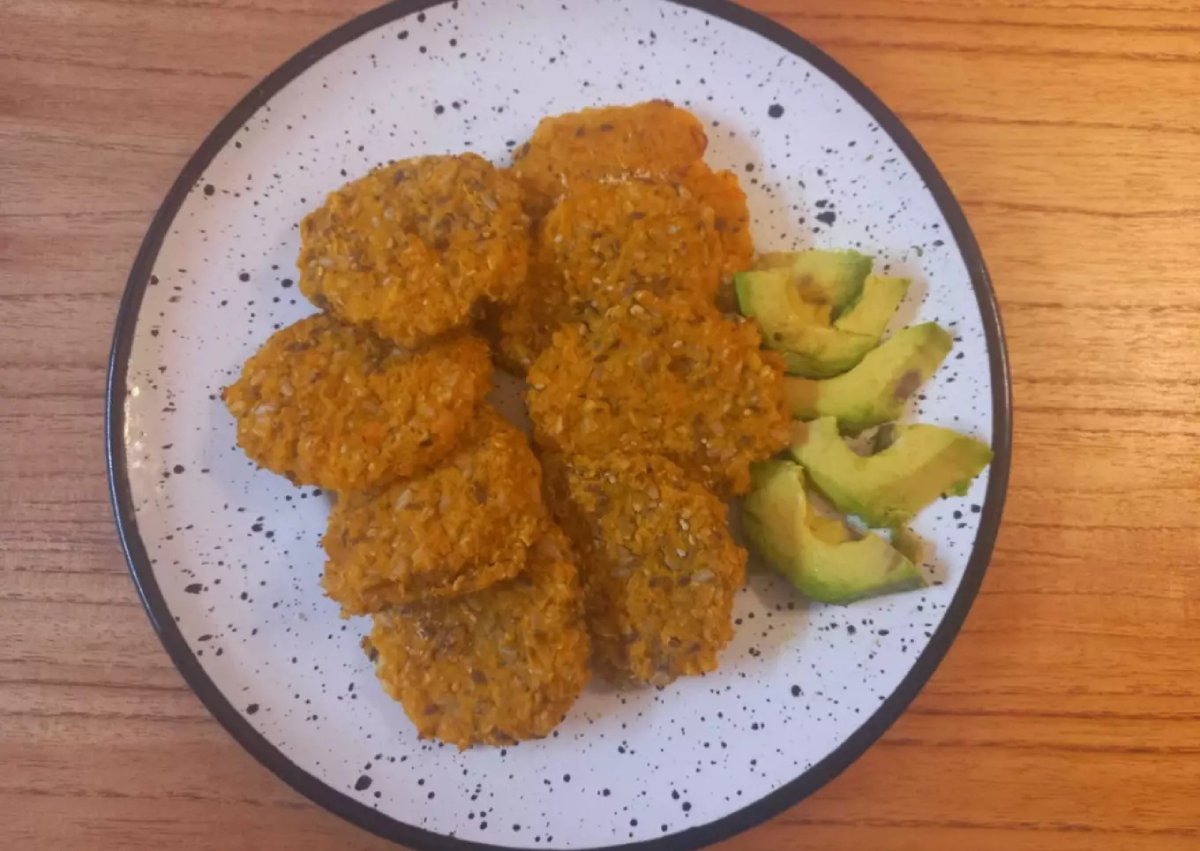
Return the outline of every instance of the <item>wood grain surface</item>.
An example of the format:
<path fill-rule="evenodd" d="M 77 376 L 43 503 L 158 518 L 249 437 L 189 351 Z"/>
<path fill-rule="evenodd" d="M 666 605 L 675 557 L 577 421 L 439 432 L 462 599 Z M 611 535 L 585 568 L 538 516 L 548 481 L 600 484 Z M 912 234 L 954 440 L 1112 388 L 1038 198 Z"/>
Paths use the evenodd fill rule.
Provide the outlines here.
<path fill-rule="evenodd" d="M 731 849 L 997 849 L 1169 851 L 1200 848 L 1200 173 L 1200 6 L 1193 0 L 760 0 L 754 5 L 817 43 L 864 80 L 904 119 L 936 160 L 970 217 L 993 273 L 1009 335 L 1016 402 L 1015 454 L 1008 508 L 993 565 L 960 639 L 914 705 L 866 756 L 820 793 L 723 847 Z M 144 616 L 118 549 L 106 489 L 102 433 L 104 371 L 117 304 L 133 256 L 156 207 L 186 158 L 216 122 L 260 77 L 315 37 L 372 5 L 370 0 L 0 0 L 0 849 L 393 848 L 307 803 L 249 757 L 208 715 L 173 668 Z"/>

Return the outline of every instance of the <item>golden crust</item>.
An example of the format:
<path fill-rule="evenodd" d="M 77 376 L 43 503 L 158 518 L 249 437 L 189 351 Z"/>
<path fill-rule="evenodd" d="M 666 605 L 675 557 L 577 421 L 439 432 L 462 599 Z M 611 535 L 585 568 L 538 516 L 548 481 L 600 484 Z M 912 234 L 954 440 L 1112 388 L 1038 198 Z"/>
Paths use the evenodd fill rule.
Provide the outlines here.
<path fill-rule="evenodd" d="M 658 295 L 684 291 L 710 301 L 717 283 L 721 249 L 712 209 L 697 202 L 679 183 L 619 176 L 605 181 L 578 181 L 541 224 L 535 246 L 534 262 L 537 273 L 552 277 L 572 298 L 604 304 L 613 304 L 642 289 Z"/>
<path fill-rule="evenodd" d="M 311 301 L 348 322 L 366 325 L 381 335 L 409 347 L 470 322 L 475 304 L 483 299 L 501 302 L 512 299 L 525 280 L 528 251 L 528 220 L 522 209 L 520 188 L 514 179 L 474 154 L 431 156 L 401 161 L 376 170 L 330 194 L 324 205 L 308 215 L 301 224 L 300 289 Z"/>
<path fill-rule="evenodd" d="M 511 305 L 500 311 L 499 345 L 504 363 L 525 372 L 559 325 L 582 316 L 589 310 L 602 310 L 627 300 L 635 291 L 644 290 L 658 295 L 677 294 L 708 305 L 714 302 L 723 260 L 723 250 L 712 207 L 702 203 L 680 182 L 622 177 L 604 181 L 578 180 L 538 227 L 528 284 Z"/>
<path fill-rule="evenodd" d="M 372 632 L 365 644 L 375 658 L 376 672 L 386 691 L 401 703 L 423 738 L 433 738 L 465 748 L 476 743 L 499 745 L 545 736 L 561 722 L 589 678 L 589 643 L 583 620 L 583 603 L 576 568 L 564 534 L 553 526 L 530 551 L 528 569 L 519 576 L 468 595 L 448 600 L 430 600 L 376 614 Z"/>
<path fill-rule="evenodd" d="M 682 171 L 703 157 L 708 140 L 697 117 L 665 100 L 653 100 L 634 105 L 589 109 L 542 119 L 529 141 L 516 151 L 512 170 L 522 183 L 529 212 L 536 217 L 546 214 L 565 190 L 573 188 L 573 181 L 627 175 L 657 175 Z"/>
<path fill-rule="evenodd" d="M 761 350 L 759 332 L 753 323 L 723 316 L 678 299 L 662 299 L 642 293 L 588 321 L 562 326 L 528 372 L 528 405 L 537 442 L 548 450 L 598 456 L 614 451 L 664 454 L 705 485 L 725 496 L 745 493 L 750 486 L 749 466 L 787 446 L 789 420 L 785 410 L 783 364 L 777 355 Z"/>
<path fill-rule="evenodd" d="M 315 485 L 335 491 L 362 490 L 431 468 L 456 447 L 491 385 L 491 361 L 485 341 L 465 334 L 443 339 L 416 353 L 403 350 L 361 328 L 342 324 L 323 313 L 304 319 L 275 333 L 244 365 L 239 380 L 222 391 L 222 398 L 237 421 L 238 443 L 253 461 L 300 484 Z"/>
<path fill-rule="evenodd" d="M 550 344 L 554 331 L 566 322 L 579 319 L 591 313 L 585 304 L 573 305 L 564 292 L 556 286 L 531 278 L 526 287 L 513 302 L 490 313 L 486 332 L 492 343 L 498 365 L 516 376 L 525 375 L 539 354 Z"/>
<path fill-rule="evenodd" d="M 472 592 L 516 575 L 525 568 L 528 546 L 541 535 L 546 516 L 540 494 L 541 470 L 523 435 L 493 410 L 482 408 L 464 446 L 436 469 L 417 478 L 399 481 L 377 492 L 350 494 L 339 500 L 332 510 L 323 543 L 328 556 L 323 583 L 327 595 L 342 605 L 343 614 L 366 614 L 425 598 L 453 597 Z"/>
<path fill-rule="evenodd" d="M 614 679 L 662 685 L 680 676 L 700 674 L 717 668 L 717 655 L 732 637 L 731 611 L 733 596 L 744 580 L 746 553 L 733 542 L 728 529 L 725 507 L 715 496 L 688 479 L 682 469 L 661 456 L 614 454 L 596 458 L 550 455 L 544 458 L 548 501 L 579 554 L 595 668 Z"/>
<path fill-rule="evenodd" d="M 704 162 L 697 162 L 686 171 L 680 181 L 681 185 L 701 205 L 709 209 L 721 244 L 720 274 L 722 281 L 729 282 L 736 273 L 752 267 L 754 251 L 747 200 L 737 176 L 728 170 L 713 172 Z"/>

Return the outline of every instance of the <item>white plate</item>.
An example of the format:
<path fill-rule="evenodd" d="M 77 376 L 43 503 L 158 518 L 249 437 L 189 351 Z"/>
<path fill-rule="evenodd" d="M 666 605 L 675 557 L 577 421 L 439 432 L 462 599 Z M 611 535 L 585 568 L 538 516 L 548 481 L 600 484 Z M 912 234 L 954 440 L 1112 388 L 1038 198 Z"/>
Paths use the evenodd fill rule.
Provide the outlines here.
<path fill-rule="evenodd" d="M 1010 405 L 1001 327 L 979 250 L 950 192 L 912 136 L 859 82 L 798 36 L 745 10 L 714 2 L 536 0 L 398 4 L 376 10 L 319 40 L 266 79 L 210 134 L 169 192 L 134 265 L 117 324 L 108 399 L 110 469 L 117 519 L 135 582 L 170 655 L 214 715 L 261 761 L 308 797 L 364 827 L 417 848 L 693 848 L 730 836 L 794 803 L 838 774 L 887 728 L 929 677 L 961 624 L 986 568 L 999 522 L 1009 461 Z M 547 113 L 668 97 L 702 116 L 710 135 L 709 163 L 738 170 L 749 195 L 760 249 L 854 245 L 920 281 L 899 320 L 935 319 L 955 332 L 955 350 L 917 403 L 921 420 L 949 425 L 991 441 L 997 458 L 964 498 L 941 501 L 922 514 L 915 528 L 937 548 L 928 569 L 940 583 L 926 591 L 843 607 L 806 606 L 780 583 L 758 574 L 736 602 L 737 634 L 717 673 L 659 690 L 586 692 L 554 737 L 509 748 L 466 751 L 420 742 L 399 706 L 382 693 L 358 645 L 367 620 L 343 621 L 318 588 L 326 500 L 251 465 L 234 444 L 234 427 L 217 394 L 271 331 L 311 311 L 294 286 L 298 220 L 331 189 L 382 161 L 430 152 L 471 150 L 501 162 Z"/>

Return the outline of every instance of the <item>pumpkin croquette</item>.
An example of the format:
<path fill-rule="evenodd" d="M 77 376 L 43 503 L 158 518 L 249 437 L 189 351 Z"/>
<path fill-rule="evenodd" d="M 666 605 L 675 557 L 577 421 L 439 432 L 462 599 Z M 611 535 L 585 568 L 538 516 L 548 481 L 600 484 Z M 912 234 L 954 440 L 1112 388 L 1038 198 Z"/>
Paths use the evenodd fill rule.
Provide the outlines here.
<path fill-rule="evenodd" d="M 529 213 L 537 218 L 548 212 L 564 192 L 571 189 L 575 181 L 627 175 L 657 175 L 682 172 L 701 159 L 707 147 L 707 137 L 698 119 L 689 112 L 660 99 L 627 106 L 593 108 L 541 119 L 530 140 L 516 150 L 511 170 L 521 182 Z"/>
<path fill-rule="evenodd" d="M 616 451 L 652 453 L 667 456 L 700 482 L 723 496 L 743 494 L 750 488 L 750 463 L 767 458 L 788 445 L 789 419 L 785 409 L 783 363 L 776 354 L 762 350 L 758 329 L 752 322 L 728 317 L 678 298 L 663 299 L 640 292 L 627 301 L 585 321 L 563 326 L 529 369 L 527 400 L 536 440 L 546 450 L 597 456 Z"/>
<path fill-rule="evenodd" d="M 623 302 L 638 290 L 660 295 L 677 294 L 710 305 L 714 303 L 724 257 L 714 211 L 679 182 L 623 177 L 606 181 L 578 181 L 539 225 L 535 239 L 528 284 L 510 306 L 500 309 L 499 342 L 502 363 L 523 373 L 550 341 L 553 331 L 561 324 L 584 315 L 589 310 L 601 310 Z"/>
<path fill-rule="evenodd" d="M 714 171 L 701 161 L 688 168 L 679 181 L 683 191 L 688 193 L 701 205 L 711 211 L 714 227 L 719 237 L 722 250 L 719 270 L 722 283 L 728 284 L 732 282 L 733 275 L 750 267 L 754 257 L 754 247 L 750 226 L 750 215 L 745 194 L 736 175 L 728 170 Z"/>
<path fill-rule="evenodd" d="M 473 153 L 456 156 L 431 156 L 401 161 L 378 169 L 330 194 L 325 203 L 301 222 L 300 289 L 317 306 L 348 322 L 365 325 L 381 336 L 410 347 L 471 322 L 477 303 L 510 301 L 525 281 L 528 251 L 528 220 L 522 208 L 520 188 L 514 178 Z"/>
<path fill-rule="evenodd" d="M 419 351 L 409 351 L 381 339 L 365 329 L 343 324 L 325 314 L 315 314 L 277 332 L 244 364 L 239 380 L 222 390 L 222 398 L 237 421 L 237 442 L 254 462 L 301 485 L 314 485 L 337 492 L 369 489 L 432 468 L 457 446 L 490 388 L 492 368 L 488 348 L 482 339 L 464 334 L 444 338 Z"/>
<path fill-rule="evenodd" d="M 430 599 L 375 614 L 373 631 L 364 643 L 386 692 L 399 701 L 423 738 L 432 738 L 465 748 L 473 744 L 502 745 L 549 734 L 563 719 L 589 678 L 589 640 L 584 624 L 582 595 L 573 556 L 563 532 L 551 526 L 529 551 L 528 567 L 521 575 L 454 599 Z"/>
<path fill-rule="evenodd" d="M 733 597 L 743 581 L 747 554 L 735 544 L 728 529 L 725 504 L 692 480 L 676 465 L 661 456 L 614 453 L 597 458 L 549 455 L 544 458 L 547 500 L 578 552 L 595 667 L 613 680 L 663 685 L 680 676 L 701 674 L 717 668 L 718 654 L 732 636 L 731 612 Z"/>
<path fill-rule="evenodd" d="M 327 595 L 340 604 L 345 615 L 374 613 L 397 604 L 463 595 L 516 575 L 525 568 L 528 548 L 540 535 L 547 516 L 541 500 L 541 470 L 523 434 L 492 409 L 482 407 L 464 445 L 432 471 L 372 492 L 347 494 L 332 508 L 323 542 L 327 555 L 323 584 Z"/>

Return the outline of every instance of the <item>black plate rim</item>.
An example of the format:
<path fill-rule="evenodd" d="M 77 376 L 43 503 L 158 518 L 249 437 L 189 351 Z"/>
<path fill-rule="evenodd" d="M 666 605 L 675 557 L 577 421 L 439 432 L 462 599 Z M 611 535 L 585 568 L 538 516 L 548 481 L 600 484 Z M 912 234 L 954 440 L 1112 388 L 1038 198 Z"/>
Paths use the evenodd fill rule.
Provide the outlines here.
<path fill-rule="evenodd" d="M 157 211 L 134 262 L 119 307 L 107 375 L 105 431 L 109 486 L 119 538 L 135 585 L 150 620 L 171 660 L 210 712 L 247 751 L 292 788 L 324 808 L 377 835 L 421 851 L 499 851 L 533 847 L 478 843 L 436 833 L 393 819 L 331 787 L 298 767 L 256 730 L 225 697 L 200 666 L 177 627 L 158 586 L 136 522 L 123 441 L 126 374 L 141 301 L 163 240 L 188 192 L 214 157 L 265 102 L 319 59 L 360 36 L 395 19 L 451 0 L 394 0 L 336 28 L 294 55 L 250 91 L 216 126 L 185 165 Z M 864 84 L 812 43 L 764 16 L 724 0 L 667 0 L 714 16 L 757 33 L 812 64 L 863 106 L 912 162 L 936 200 L 967 266 L 984 325 L 992 384 L 994 457 L 974 548 L 959 587 L 937 630 L 899 686 L 864 723 L 830 754 L 784 786 L 720 819 L 660 838 L 626 844 L 599 846 L 589 851 L 692 851 L 731 837 L 773 817 L 828 784 L 856 760 L 896 721 L 936 670 L 964 622 L 987 571 L 1003 513 L 1011 458 L 1012 426 L 1011 382 L 1004 334 L 994 290 L 979 247 L 962 210 L 930 158 L 900 120 Z"/>

